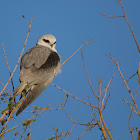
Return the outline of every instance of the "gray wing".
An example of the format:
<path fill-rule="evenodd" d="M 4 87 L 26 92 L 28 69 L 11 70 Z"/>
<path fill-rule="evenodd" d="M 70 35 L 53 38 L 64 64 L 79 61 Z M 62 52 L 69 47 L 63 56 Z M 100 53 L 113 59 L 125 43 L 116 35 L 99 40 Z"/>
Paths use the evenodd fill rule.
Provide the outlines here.
<path fill-rule="evenodd" d="M 50 49 L 44 46 L 38 45 L 35 46 L 27 51 L 23 56 L 21 60 L 21 64 L 20 67 L 21 69 L 19 79 L 21 83 L 20 84 L 16 89 L 14 92 L 14 94 L 15 96 L 20 94 L 27 84 L 27 82 L 30 86 L 31 87 L 32 85 L 41 83 L 42 82 L 38 80 L 41 79 L 44 77 L 44 73 L 43 70 L 39 69 L 42 65 L 44 65 L 52 52 Z M 47 79 L 46 77 L 45 75 L 45 79 Z M 48 75 L 47 77 L 49 77 Z"/>
<path fill-rule="evenodd" d="M 23 56 L 21 60 L 21 68 L 24 67 L 24 68 L 28 68 L 32 66 L 33 65 L 35 65 L 36 68 L 39 68 L 45 63 L 51 52 L 52 51 L 48 48 L 40 45 L 37 45 L 27 51 Z"/>
<path fill-rule="evenodd" d="M 39 45 L 36 45 L 36 46 L 28 50 L 23 56 L 21 60 L 21 70 L 20 74 L 19 79 L 25 83 L 27 83 L 31 85 L 42 83 L 43 81 L 48 79 L 50 73 L 52 68 L 47 67 L 43 69 L 44 68 L 40 68 L 43 67 L 47 61 L 49 57 L 52 52 L 49 48 Z"/>

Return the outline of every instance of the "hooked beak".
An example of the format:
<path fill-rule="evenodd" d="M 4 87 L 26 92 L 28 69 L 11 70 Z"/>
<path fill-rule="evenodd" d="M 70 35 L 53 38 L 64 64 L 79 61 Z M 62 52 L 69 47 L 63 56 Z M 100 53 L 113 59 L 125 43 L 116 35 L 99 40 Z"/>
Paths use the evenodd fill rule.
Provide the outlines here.
<path fill-rule="evenodd" d="M 51 47 L 53 47 L 53 44 L 50 44 Z"/>

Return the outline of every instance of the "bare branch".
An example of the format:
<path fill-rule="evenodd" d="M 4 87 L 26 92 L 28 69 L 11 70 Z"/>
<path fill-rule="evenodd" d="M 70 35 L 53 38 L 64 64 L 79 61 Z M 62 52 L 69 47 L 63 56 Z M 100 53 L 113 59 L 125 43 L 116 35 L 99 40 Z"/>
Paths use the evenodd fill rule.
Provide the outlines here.
<path fill-rule="evenodd" d="M 68 135 L 67 134 L 66 140 L 67 140 L 73 129 L 76 123 L 74 123 Z M 77 120 L 78 114 L 78 108 L 77 111 L 77 117 L 76 115 L 75 122 Z M 67 113 L 67 115 L 68 115 L 68 114 Z"/>
<path fill-rule="evenodd" d="M 123 74 L 122 73 L 118 64 L 117 60 L 116 60 L 109 54 L 110 55 L 106 55 L 111 59 L 112 59 L 115 64 L 116 65 L 119 72 L 121 76 L 126 87 L 131 97 L 132 101 L 133 101 L 137 111 L 139 114 L 139 111 L 134 99 L 132 94 L 125 79 L 124 78 Z"/>
<path fill-rule="evenodd" d="M 109 16 L 105 14 L 101 14 L 99 15 L 104 16 L 108 18 L 119 18 L 117 17 L 121 18 L 119 17 L 124 18 L 124 16 Z"/>
<path fill-rule="evenodd" d="M 80 140 L 80 139 L 84 134 L 85 132 L 92 129 L 90 126 L 93 120 L 92 119 L 89 123 L 89 126 L 88 124 L 86 128 L 78 138 L 78 140 Z M 98 123 L 97 122 L 94 126 L 95 127 Z M 92 126 L 92 127 L 93 127 L 93 126 Z"/>
<path fill-rule="evenodd" d="M 119 0 L 119 1 L 121 4 L 122 10 L 123 8 L 124 17 L 131 31 L 136 44 L 139 52 L 140 54 L 140 48 L 135 36 L 134 32 L 127 18 L 124 7 L 122 3 L 122 0 Z"/>
<path fill-rule="evenodd" d="M 81 50 L 81 54 L 83 62 L 83 65 L 87 75 L 89 84 L 92 91 L 95 97 L 98 99 L 98 97 L 95 93 L 92 86 L 90 79 L 89 74 L 86 67 L 83 54 L 82 49 Z"/>
<path fill-rule="evenodd" d="M 0 135 L 0 138 L 3 134 L 3 132 L 7 126 L 9 121 L 10 121 L 11 118 L 14 112 L 17 110 L 18 106 L 17 107 L 16 106 L 14 110 L 12 110 L 12 111 L 8 118 L 4 127 Z M 5 110 L 4 114 L 6 112 Z"/>
<path fill-rule="evenodd" d="M 19 140 L 21 140 L 27 128 L 27 125 L 23 132 Z"/>
<path fill-rule="evenodd" d="M 124 100 L 127 105 L 138 115 L 139 115 L 136 111 L 136 109 L 135 111 L 133 107 L 132 109 L 132 106 L 125 100 L 127 99 L 122 98 L 122 100 Z"/>
<path fill-rule="evenodd" d="M 98 86 L 98 91 L 99 91 L 99 98 L 98 98 L 99 122 L 98 122 L 98 125 L 101 130 L 105 140 L 107 140 L 107 135 L 106 135 L 104 127 L 103 128 L 102 121 L 101 120 L 104 119 L 102 118 L 102 111 L 100 106 L 101 106 L 101 83 L 102 83 L 102 80 L 100 80 L 98 78 L 99 86 Z M 107 132 L 109 132 L 108 129 L 106 129 Z M 104 126 L 106 126 L 104 122 Z M 103 121 L 104 121 L 104 120 Z M 107 127 L 106 127 L 107 128 Z"/>
<path fill-rule="evenodd" d="M 130 124 L 133 111 L 133 110 L 135 103 L 136 97 L 138 92 L 139 84 L 139 80 L 138 83 L 136 91 L 135 96 L 132 107 L 129 119 L 129 129 L 132 136 L 132 139 L 134 140 L 134 136 L 133 131 L 131 128 Z"/>
<path fill-rule="evenodd" d="M 6 88 L 8 92 L 9 92 L 11 96 L 13 96 L 7 87 Z M 5 86 L 1 81 L 0 83 L 5 87 Z"/>
<path fill-rule="evenodd" d="M 1 95 L 11 80 L 13 76 L 13 74 L 14 74 L 16 69 L 18 65 L 22 55 L 24 51 L 25 47 L 26 46 L 29 35 L 32 23 L 32 21 L 33 17 L 31 17 L 30 25 L 29 26 L 28 31 L 24 45 L 24 46 L 21 53 L 17 63 L 8 81 L 5 86 L 2 90 L 0 94 L 1 97 Z"/>
<path fill-rule="evenodd" d="M 24 123 L 22 122 L 12 128 L 8 129 L 9 130 L 3 131 L 0 135 L 1 136 L 2 136 L 6 133 L 11 131 L 18 127 L 20 125 Z"/>
<path fill-rule="evenodd" d="M 138 71 L 130 77 L 128 79 L 126 82 L 128 83 L 129 80 L 133 78 L 137 73 L 138 75 Z"/>
<path fill-rule="evenodd" d="M 140 140 L 140 131 L 138 132 L 138 136 L 137 140 Z"/>
<path fill-rule="evenodd" d="M 85 130 L 83 132 L 78 138 L 78 140 L 80 140 L 80 139 L 87 130 L 88 132 L 88 127 L 89 129 L 88 125 Z"/>
<path fill-rule="evenodd" d="M 87 41 L 89 42 L 83 44 L 80 48 L 73 53 L 73 55 L 72 55 L 64 61 L 61 65 L 62 66 L 63 65 L 72 57 L 81 49 L 82 49 L 83 46 L 89 44 L 93 43 L 91 42 Z"/>
<path fill-rule="evenodd" d="M 2 40 L 1 43 L 3 50 L 4 56 L 5 54 L 6 63 L 8 67 L 10 76 L 11 76 L 11 72 L 10 67 L 8 63 L 7 57 L 3 44 Z M 11 82 L 13 89 L 14 92 L 14 87 L 13 80 L 11 77 Z"/>
<path fill-rule="evenodd" d="M 28 105 L 34 107 L 35 108 L 36 106 L 36 113 L 37 111 L 46 110 L 58 110 L 56 111 L 64 109 L 63 107 L 61 108 L 50 108 L 50 103 L 46 108 L 42 108 L 34 105 Z M 34 112 L 34 110 L 30 111 L 22 111 L 25 112 Z"/>
<path fill-rule="evenodd" d="M 68 95 L 72 97 L 85 104 L 89 106 L 95 108 L 99 108 L 96 106 L 91 105 L 84 101 L 72 95 L 63 89 L 51 83 L 51 85 L 61 90 L 67 94 Z"/>
<path fill-rule="evenodd" d="M 96 126 L 97 124 L 98 123 L 93 124 L 85 123 L 80 123 L 75 120 L 72 119 L 68 114 L 67 112 L 66 114 L 74 124 L 76 124 L 86 126 Z M 93 120 L 92 119 L 92 121 L 93 121 Z"/>
<path fill-rule="evenodd" d="M 10 113 L 6 110 L 2 115 L 0 118 L 0 122 L 6 115 L 6 114 Z"/>
<path fill-rule="evenodd" d="M 107 98 L 103 108 L 102 111 L 102 113 L 105 109 L 110 96 L 110 93 Z"/>
<path fill-rule="evenodd" d="M 105 94 L 102 101 L 102 111 L 103 109 L 104 101 L 107 93 L 107 89 L 108 89 L 111 82 L 111 81 L 115 75 L 115 73 L 114 73 L 109 82 L 108 83 L 108 84 L 105 89 Z"/>
<path fill-rule="evenodd" d="M 99 15 L 104 16 L 108 18 L 118 18 L 122 17 L 125 18 L 126 21 L 130 29 L 136 44 L 139 52 L 140 54 L 140 48 L 136 38 L 133 30 L 127 18 L 124 7 L 122 3 L 122 0 L 119 0 L 117 1 L 121 3 L 121 8 L 122 6 L 124 16 L 108 16 L 105 14 L 101 14 Z"/>

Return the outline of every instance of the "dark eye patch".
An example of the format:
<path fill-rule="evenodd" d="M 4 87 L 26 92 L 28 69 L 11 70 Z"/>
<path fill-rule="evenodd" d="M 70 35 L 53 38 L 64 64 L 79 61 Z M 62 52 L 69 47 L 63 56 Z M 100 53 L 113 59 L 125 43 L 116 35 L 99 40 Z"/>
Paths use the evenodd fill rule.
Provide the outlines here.
<path fill-rule="evenodd" d="M 50 41 L 45 39 L 42 40 L 46 43 L 50 43 Z"/>
<path fill-rule="evenodd" d="M 56 44 L 56 42 L 53 43 Z"/>

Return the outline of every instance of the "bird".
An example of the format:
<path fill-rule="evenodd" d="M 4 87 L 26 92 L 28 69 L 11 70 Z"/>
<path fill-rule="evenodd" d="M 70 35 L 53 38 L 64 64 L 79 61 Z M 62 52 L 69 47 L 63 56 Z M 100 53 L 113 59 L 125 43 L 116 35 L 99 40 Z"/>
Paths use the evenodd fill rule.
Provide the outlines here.
<path fill-rule="evenodd" d="M 32 48 L 31 48 L 22 56 L 20 66 L 20 70 L 19 79 L 20 83 L 18 87 L 14 91 L 14 97 L 20 94 L 21 93 L 25 93 L 28 95 L 27 96 L 21 105 L 16 113 L 16 117 L 41 94 L 52 81 L 56 75 L 57 75 L 60 70 L 60 56 L 55 48 L 56 44 L 56 37 L 50 34 L 46 34 L 46 35 L 41 36 L 38 40 L 36 45 Z"/>

